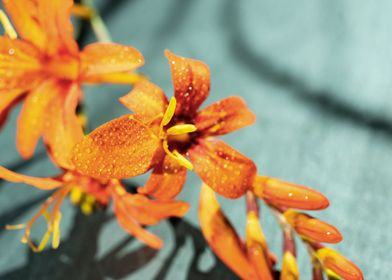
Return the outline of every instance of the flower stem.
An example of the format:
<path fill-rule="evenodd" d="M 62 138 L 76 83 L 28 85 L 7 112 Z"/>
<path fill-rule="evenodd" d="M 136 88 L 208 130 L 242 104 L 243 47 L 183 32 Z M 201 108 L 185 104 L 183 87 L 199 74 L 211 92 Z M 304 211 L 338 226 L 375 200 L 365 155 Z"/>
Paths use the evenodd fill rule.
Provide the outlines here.
<path fill-rule="evenodd" d="M 111 42 L 112 40 L 108 30 L 104 22 L 101 17 L 97 11 L 94 7 L 94 5 L 93 0 L 82 0 L 83 5 L 87 6 L 87 7 L 91 8 L 91 13 L 90 20 L 92 27 L 93 30 L 97 38 L 100 42 Z"/>

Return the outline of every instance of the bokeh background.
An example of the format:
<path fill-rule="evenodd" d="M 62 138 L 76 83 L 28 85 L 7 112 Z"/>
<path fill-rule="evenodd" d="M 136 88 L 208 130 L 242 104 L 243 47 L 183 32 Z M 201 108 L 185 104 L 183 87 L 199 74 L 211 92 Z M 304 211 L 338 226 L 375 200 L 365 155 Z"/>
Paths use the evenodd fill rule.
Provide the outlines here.
<path fill-rule="evenodd" d="M 212 91 L 207 103 L 232 95 L 241 95 L 257 116 L 257 124 L 223 138 L 258 163 L 259 173 L 310 186 L 321 191 L 329 197 L 331 204 L 330 208 L 315 215 L 339 227 L 345 238 L 342 243 L 334 247 L 340 250 L 363 270 L 365 279 L 389 279 L 392 262 L 391 216 L 388 211 L 392 195 L 392 89 L 391 20 L 392 1 L 326 1 L 320 0 L 296 1 L 256 0 L 241 1 L 231 0 L 161 0 L 100 0 L 97 4 L 115 42 L 136 46 L 144 55 L 147 63 L 141 70 L 171 96 L 172 88 L 169 66 L 162 52 L 167 48 L 177 54 L 202 60 L 209 64 L 212 75 Z M 157 252 L 142 245 L 120 229 L 111 212 L 99 212 L 86 218 L 67 201 L 63 204 L 62 243 L 58 250 L 47 250 L 40 254 L 31 253 L 27 247 L 19 242 L 23 232 L 5 231 L 4 224 L 21 223 L 29 219 L 48 194 L 26 186 L 0 182 L 0 279 L 237 279 L 234 275 L 217 260 L 206 245 L 198 228 L 197 209 L 200 180 L 192 174 L 179 198 L 193 204 L 184 221 L 170 220 L 150 229 L 165 240 L 165 249 Z M 40 176 L 56 174 L 56 170 L 47 158 L 41 144 L 34 159 L 23 162 L 15 150 L 15 123 L 19 108 L 13 112 L 7 125 L 0 134 L 0 164 L 18 172 Z M 131 88 L 122 86 L 85 87 L 87 110 L 92 128 L 128 112 L 116 100 L 127 92 Z M 281 255 L 281 234 L 268 209 L 262 208 L 262 220 L 266 236 L 273 251 Z M 244 201 L 222 200 L 224 209 L 241 234 L 244 232 Z M 303 279 L 310 279 L 310 265 L 306 252 L 299 242 L 299 263 Z M 79 42 L 83 45 L 96 39 L 88 25 L 80 25 Z M 130 184 L 141 185 L 145 177 L 131 179 Z M 38 239 L 41 233 L 38 229 L 34 236 Z"/>

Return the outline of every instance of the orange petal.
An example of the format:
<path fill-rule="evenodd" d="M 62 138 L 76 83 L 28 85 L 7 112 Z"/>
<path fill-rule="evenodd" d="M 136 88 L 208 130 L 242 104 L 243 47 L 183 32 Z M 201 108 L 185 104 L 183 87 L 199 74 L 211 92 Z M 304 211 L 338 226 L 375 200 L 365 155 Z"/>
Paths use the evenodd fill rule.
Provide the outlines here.
<path fill-rule="evenodd" d="M 268 259 L 268 250 L 258 217 L 253 211 L 249 212 L 247 217 L 246 234 L 246 239 L 247 251 L 248 257 L 257 274 L 259 279 L 268 280 L 273 280 L 270 268 L 270 262 Z"/>
<path fill-rule="evenodd" d="M 41 27 L 44 31 L 47 39 L 46 44 L 46 53 L 50 55 L 59 54 L 69 54 L 75 56 L 79 53 L 77 42 L 73 39 L 73 28 L 71 20 L 71 9 L 73 4 L 73 0 L 53 0 L 49 1 L 38 1 L 38 12 L 37 16 Z"/>
<path fill-rule="evenodd" d="M 163 91 L 159 87 L 152 83 L 146 80 L 143 80 L 135 85 L 132 91 L 119 99 L 122 104 L 130 110 L 142 117 L 143 122 L 148 122 L 151 120 L 164 113 L 168 104 L 168 101 Z"/>
<path fill-rule="evenodd" d="M 145 184 L 143 188 L 139 188 L 138 192 L 143 194 L 147 194 L 159 199 L 162 200 L 172 199 L 178 195 L 182 189 L 186 180 L 187 169 L 184 167 L 178 164 L 178 162 L 174 160 L 170 156 L 166 155 L 162 162 L 157 165 L 154 169 L 151 175 L 148 180 Z"/>
<path fill-rule="evenodd" d="M 177 100 L 176 115 L 192 116 L 208 96 L 210 88 L 210 73 L 207 65 L 200 61 L 178 56 L 167 50 L 166 49 L 165 54 L 170 64 L 175 95 Z"/>
<path fill-rule="evenodd" d="M 99 127 L 83 139 L 75 148 L 73 152 L 73 161 L 78 171 L 85 175 L 104 179 L 133 177 L 145 173 L 157 162 L 158 158 L 162 156 L 160 140 L 149 128 L 134 116 L 130 115 L 126 115 L 109 122 Z"/>
<path fill-rule="evenodd" d="M 26 184 L 31 185 L 40 189 L 47 190 L 55 189 L 63 184 L 61 181 L 50 178 L 43 178 L 28 176 L 13 172 L 5 168 L 0 166 L 0 178 L 11 182 L 18 183 L 22 183 Z"/>
<path fill-rule="evenodd" d="M 42 66 L 39 60 L 40 58 L 37 49 L 28 43 L 20 40 L 12 40 L 5 36 L 0 36 L 0 90 L 13 90 L 17 89 L 23 91 L 33 88 L 41 79 L 40 71 Z"/>
<path fill-rule="evenodd" d="M 362 280 L 363 276 L 361 271 L 356 265 L 336 251 L 332 249 L 328 248 L 322 248 L 317 250 L 316 254 L 319 259 L 325 268 L 329 269 L 344 279 L 349 280 Z"/>
<path fill-rule="evenodd" d="M 126 194 L 124 198 L 124 202 L 127 212 L 133 216 L 140 224 L 149 225 L 155 224 L 164 219 L 171 217 L 182 217 L 186 214 L 190 207 L 188 203 L 180 201 L 161 201 L 153 200 L 149 199 L 143 195 L 135 194 L 137 195 Z"/>
<path fill-rule="evenodd" d="M 315 190 L 302 186 L 293 184 L 269 177 L 257 176 L 253 184 L 253 190 L 256 195 L 267 202 L 277 206 L 309 210 L 318 210 L 327 208 L 329 205 L 328 199 L 321 193 Z"/>
<path fill-rule="evenodd" d="M 0 102 L 0 129 L 2 126 L 5 122 L 8 116 L 9 111 L 16 105 L 21 98 L 24 92 L 19 89 L 9 90 L 0 90 L 0 97 L 1 95 Z"/>
<path fill-rule="evenodd" d="M 202 180 L 218 193 L 229 198 L 237 198 L 244 194 L 251 186 L 256 172 L 256 166 L 251 160 L 220 140 L 214 139 L 201 139 L 196 146 L 189 150 L 189 156 L 194 166 L 195 172 L 200 176 Z"/>
<path fill-rule="evenodd" d="M 73 169 L 73 165 L 71 161 L 71 153 L 74 146 L 82 139 L 83 135 L 82 128 L 76 116 L 76 108 L 81 94 L 79 85 L 74 83 L 73 84 L 67 83 L 57 83 L 57 95 L 49 105 L 46 113 L 47 119 L 44 130 L 44 141 L 48 147 L 53 160 L 61 167 L 68 169 Z"/>
<path fill-rule="evenodd" d="M 208 135 L 221 135 L 229 133 L 249 125 L 253 124 L 255 121 L 255 116 L 248 108 L 242 98 L 234 96 L 235 97 L 229 97 L 218 102 L 214 103 L 207 107 L 197 114 L 195 121 L 198 130 Z"/>
<path fill-rule="evenodd" d="M 17 31 L 21 38 L 30 42 L 41 49 L 43 49 L 46 43 L 46 35 L 44 31 L 37 20 L 38 12 L 38 1 L 32 0 L 3 0 L 4 7 L 6 8 L 7 12 L 11 17 Z"/>
<path fill-rule="evenodd" d="M 85 47 L 81 53 L 81 65 L 82 79 L 87 81 L 92 80 L 94 82 L 95 76 L 105 74 L 121 72 L 130 72 L 143 65 L 144 63 L 144 59 L 141 53 L 135 48 L 112 43 L 93 43 Z"/>
<path fill-rule="evenodd" d="M 55 81 L 48 81 L 43 83 L 38 87 L 26 96 L 21 112 L 18 119 L 17 128 L 17 133 L 16 142 L 19 153 L 26 159 L 30 158 L 33 154 L 38 141 L 44 129 L 44 123 L 47 117 L 47 105 L 57 96 L 58 92 Z"/>
<path fill-rule="evenodd" d="M 285 211 L 284 215 L 286 219 L 299 235 L 310 239 L 314 241 L 329 243 L 337 243 L 342 240 L 342 236 L 337 228 L 329 224 L 304 213 L 300 213 L 290 209 L 290 210 Z"/>
<path fill-rule="evenodd" d="M 214 193 L 207 185 L 203 184 L 200 195 L 199 213 L 199 217 L 201 229 L 206 240 L 213 251 L 224 263 L 240 277 L 243 279 L 257 279 L 256 274 L 245 253 L 241 242 L 236 232 L 221 210 Z"/>
<path fill-rule="evenodd" d="M 159 249 L 164 245 L 161 239 L 147 231 L 142 228 L 135 220 L 126 210 L 122 204 L 121 200 L 115 199 L 114 202 L 114 211 L 118 222 L 123 229 L 141 241 L 145 243 L 151 247 L 157 249 Z"/>

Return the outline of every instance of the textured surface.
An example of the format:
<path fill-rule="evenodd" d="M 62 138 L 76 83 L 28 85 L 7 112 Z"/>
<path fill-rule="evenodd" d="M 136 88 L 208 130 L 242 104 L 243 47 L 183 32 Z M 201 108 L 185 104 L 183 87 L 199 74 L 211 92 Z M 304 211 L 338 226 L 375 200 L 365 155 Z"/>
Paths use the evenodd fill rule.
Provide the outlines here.
<path fill-rule="evenodd" d="M 355 1 L 262 1 L 256 0 L 246 1 L 224 0 L 217 1 L 151 0 L 117 1 L 101 0 L 103 15 L 116 42 L 135 46 L 145 55 L 146 65 L 142 70 L 170 96 L 172 89 L 169 66 L 163 52 L 165 47 L 177 54 L 202 60 L 209 65 L 211 73 L 211 93 L 204 106 L 224 97 L 239 94 L 257 115 L 257 124 L 223 138 L 231 145 L 256 161 L 261 173 L 313 187 L 327 195 L 331 203 L 330 209 L 313 214 L 340 228 L 345 240 L 336 247 L 363 269 L 365 279 L 390 279 L 388 271 L 391 266 L 392 228 L 391 218 L 383 208 L 389 206 L 392 195 L 392 99 L 390 95 L 392 66 L 390 1 L 359 3 Z M 166 246 L 159 252 L 143 247 L 123 232 L 110 214 L 99 213 L 87 218 L 78 213 L 66 202 L 63 207 L 62 244 L 58 251 L 47 251 L 38 255 L 29 252 L 26 246 L 19 243 L 22 232 L 3 232 L 4 223 L 18 223 L 27 220 L 37 208 L 44 195 L 42 191 L 14 184 L 0 183 L 0 279 L 97 279 L 236 279 L 207 249 L 197 225 L 197 201 L 201 183 L 192 173 L 180 197 L 194 204 L 185 221 L 173 224 L 165 223 L 152 229 L 165 240 Z M 21 161 L 14 148 L 16 110 L 10 121 L 0 135 L 0 163 L 15 171 L 42 176 L 56 174 L 55 170 L 41 151 L 28 163 Z M 94 127 L 128 112 L 116 99 L 128 92 L 129 88 L 122 86 L 85 87 L 88 114 Z M 223 207 L 233 223 L 244 232 L 244 201 L 223 201 Z M 263 226 L 274 251 L 279 253 L 281 237 L 277 227 L 269 212 L 265 211 Z M 303 279 L 309 279 L 308 259 L 305 250 L 300 249 L 300 265 Z M 93 40 L 92 34 L 84 34 L 83 43 Z M 142 177 L 131 181 L 140 184 L 146 177 Z"/>

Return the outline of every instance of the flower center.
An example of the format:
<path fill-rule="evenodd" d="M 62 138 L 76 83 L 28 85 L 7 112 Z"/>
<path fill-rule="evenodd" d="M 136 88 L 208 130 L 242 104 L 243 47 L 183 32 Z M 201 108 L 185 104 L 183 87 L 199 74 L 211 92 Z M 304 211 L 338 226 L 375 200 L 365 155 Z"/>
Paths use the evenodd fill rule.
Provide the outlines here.
<path fill-rule="evenodd" d="M 181 154 L 175 149 L 172 152 L 169 148 L 169 144 L 168 141 L 171 140 L 171 141 L 184 142 L 184 143 L 188 142 L 190 138 L 189 134 L 195 132 L 197 129 L 195 125 L 191 124 L 177 124 L 166 129 L 166 127 L 172 119 L 174 115 L 176 107 L 176 98 L 172 97 L 162 119 L 160 126 L 160 130 L 159 135 L 163 142 L 163 148 L 166 154 L 167 154 L 181 165 L 191 170 L 193 169 L 193 165 L 186 157 Z"/>

